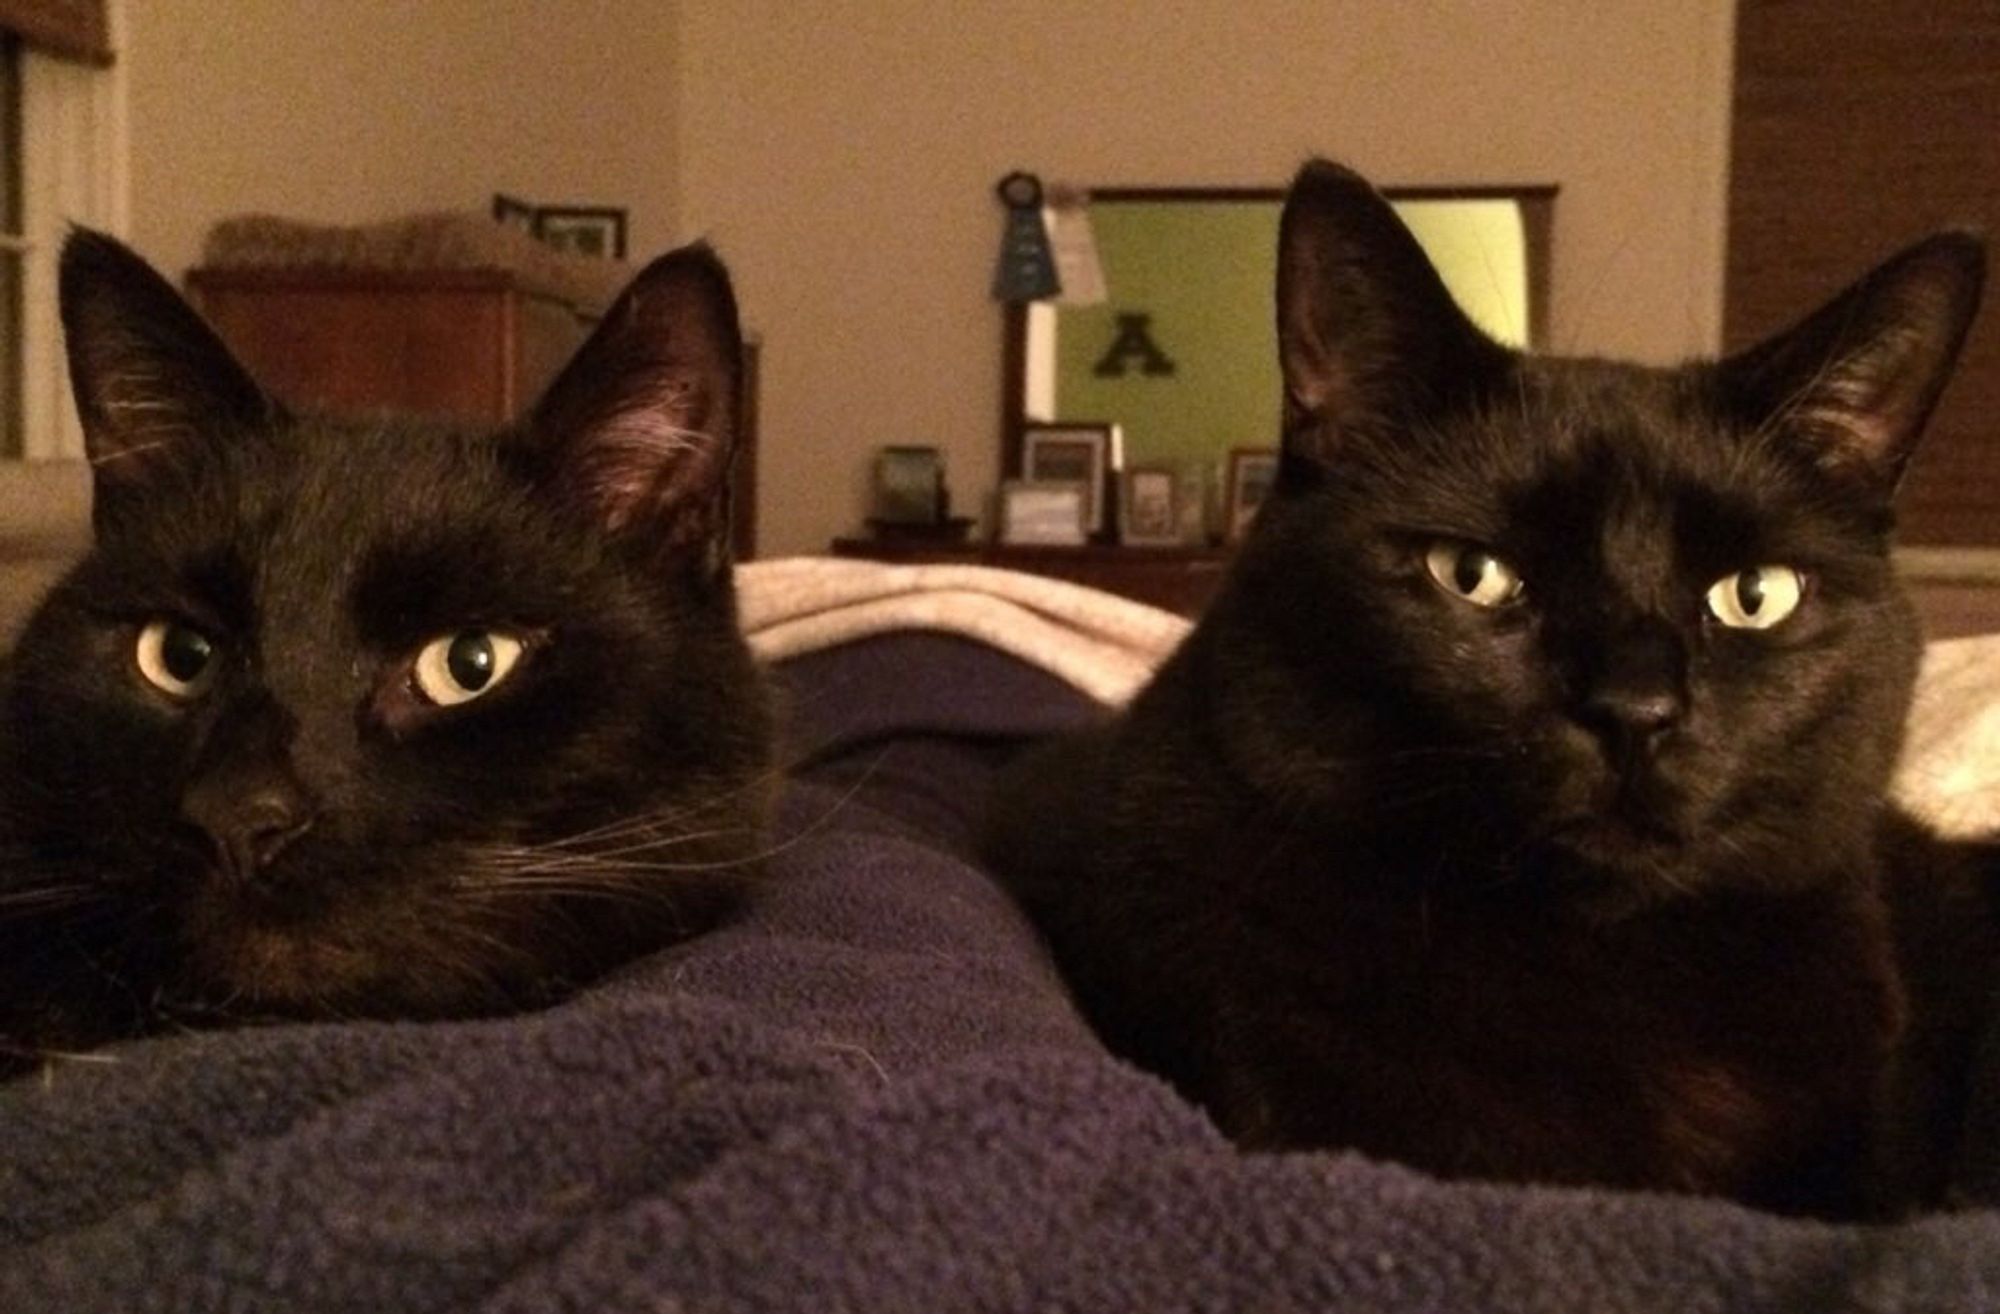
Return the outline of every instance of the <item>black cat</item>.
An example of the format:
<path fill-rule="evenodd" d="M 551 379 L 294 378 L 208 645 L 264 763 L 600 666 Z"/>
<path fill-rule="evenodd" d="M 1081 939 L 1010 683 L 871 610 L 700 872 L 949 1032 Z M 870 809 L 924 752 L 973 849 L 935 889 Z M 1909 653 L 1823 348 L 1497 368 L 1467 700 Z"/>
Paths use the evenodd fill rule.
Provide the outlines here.
<path fill-rule="evenodd" d="M 1351 1146 L 1451 1175 L 1713 1192 L 1783 1209 L 1851 1214 L 1936 1188 L 1936 1143 L 1955 1114 L 1975 993 L 1900 967 L 1893 924 L 1992 944 L 1966 880 L 1920 882 L 1908 907 L 1884 901 L 1904 862 L 1939 856 L 1883 802 L 1921 650 L 1918 629 L 1889 562 L 1892 492 L 1958 352 L 1982 287 L 1983 247 L 1970 235 L 1941 234 L 1898 255 L 1793 329 L 1733 358 L 1670 369 L 1520 355 L 1498 346 L 1466 320 L 1393 210 L 1352 172 L 1316 162 L 1297 178 L 1281 222 L 1277 315 L 1287 402 L 1280 477 L 1225 587 L 1186 642 L 1122 716 L 1024 757 L 1001 788 L 985 849 L 1047 934 L 1086 1011 L 1114 1047 L 1171 1077 L 1249 1146 Z M 1925 1122 L 1900 1140 L 1925 1166 L 1884 1168 L 1883 1110 L 1921 1102 Z M 1930 1065 L 1919 1075 L 1892 1065 L 1898 1052 Z"/>
<path fill-rule="evenodd" d="M 355 422 L 292 414 L 263 393 L 166 282 L 113 240 L 80 231 L 63 251 L 60 298 L 72 378 L 94 473 L 94 549 L 40 605 L 12 653 L 0 696 L 0 1065 L 162 1026 L 273 1016 L 446 1016 L 532 1005 L 714 919 L 757 852 L 772 783 L 770 717 L 762 681 L 737 631 L 728 552 L 728 476 L 739 408 L 740 340 L 728 274 L 705 248 L 685 248 L 645 268 L 525 420 L 495 434 L 406 421 Z"/>

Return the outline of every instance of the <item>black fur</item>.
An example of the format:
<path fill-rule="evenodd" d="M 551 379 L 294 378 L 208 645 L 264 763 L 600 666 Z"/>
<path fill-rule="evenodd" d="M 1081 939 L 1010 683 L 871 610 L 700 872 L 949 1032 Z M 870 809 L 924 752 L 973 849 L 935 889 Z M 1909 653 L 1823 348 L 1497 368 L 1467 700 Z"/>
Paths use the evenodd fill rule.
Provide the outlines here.
<path fill-rule="evenodd" d="M 763 685 L 737 632 L 727 557 L 727 471 L 734 443 L 740 344 L 727 273 L 704 248 L 677 251 L 643 270 L 534 411 L 504 432 L 293 415 L 265 395 L 164 281 L 111 239 L 78 232 L 63 252 L 62 306 L 75 391 L 95 472 L 95 548 L 45 599 L 11 654 L 0 706 L 0 1062 L 20 1063 L 163 1026 L 274 1016 L 445 1016 L 538 1004 L 638 953 L 711 922 L 757 853 L 771 783 L 769 715 Z M 436 638 L 490 630 L 522 643 L 518 664 L 473 701 L 440 706 L 426 695 L 412 662 Z M 214 650 L 196 693 L 178 697 L 147 678 L 138 656 L 148 627 L 164 621 L 202 635 Z"/>
<path fill-rule="evenodd" d="M 1042 926 L 1088 1013 L 1113 1046 L 1175 1079 L 1246 1145 L 1349 1145 L 1449 1174 L 1713 1192 L 1779 1208 L 1848 1214 L 1914 1188 L 1882 1185 L 1875 1133 L 1911 1008 L 1884 895 L 1884 845 L 1924 846 L 1883 803 L 1920 654 L 1918 629 L 1888 561 L 1891 492 L 1953 362 L 1978 298 L 1984 258 L 1975 238 L 1947 233 L 1903 252 L 1798 327 L 1737 358 L 1670 369 L 1520 356 L 1491 343 L 1460 313 L 1392 210 L 1351 172 L 1315 163 L 1295 183 L 1282 224 L 1277 319 L 1288 406 L 1280 479 L 1222 592 L 1184 645 L 1122 716 L 1024 758 L 1002 787 L 986 849 Z M 1805 590 L 1796 612 L 1768 629 L 1728 628 L 1706 602 L 1716 583 L 1771 564 L 1797 568 Z M 1485 553 L 1519 573 L 1520 596 L 1486 607 L 1453 592 L 1428 563 L 1462 561 L 1477 580 Z"/>

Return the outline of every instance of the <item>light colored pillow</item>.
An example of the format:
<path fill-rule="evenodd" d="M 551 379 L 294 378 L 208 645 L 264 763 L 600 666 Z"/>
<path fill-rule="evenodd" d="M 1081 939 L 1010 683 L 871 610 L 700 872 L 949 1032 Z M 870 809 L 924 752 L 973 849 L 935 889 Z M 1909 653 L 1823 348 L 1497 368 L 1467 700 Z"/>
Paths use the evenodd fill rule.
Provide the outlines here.
<path fill-rule="evenodd" d="M 1966 837 L 2000 831 L 2000 634 L 1933 642 L 1927 649 L 1895 786 L 1896 797 L 1912 812 L 1950 836 Z"/>

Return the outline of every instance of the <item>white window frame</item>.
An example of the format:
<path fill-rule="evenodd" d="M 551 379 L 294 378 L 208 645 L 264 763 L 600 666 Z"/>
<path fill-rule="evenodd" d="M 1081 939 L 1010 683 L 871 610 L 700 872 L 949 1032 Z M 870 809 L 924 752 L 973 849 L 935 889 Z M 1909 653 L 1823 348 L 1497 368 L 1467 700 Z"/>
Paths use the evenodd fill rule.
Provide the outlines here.
<path fill-rule="evenodd" d="M 29 459 L 82 458 L 85 449 L 71 399 L 57 301 L 58 258 L 63 239 L 72 225 L 84 225 L 122 236 L 129 230 L 129 149 L 127 81 L 123 57 L 107 69 L 66 61 L 23 48 L 20 55 L 21 141 L 21 232 L 11 236 L 23 250 L 22 367 L 23 454 Z M 111 0 L 108 14 L 114 51 L 124 49 L 124 0 Z"/>

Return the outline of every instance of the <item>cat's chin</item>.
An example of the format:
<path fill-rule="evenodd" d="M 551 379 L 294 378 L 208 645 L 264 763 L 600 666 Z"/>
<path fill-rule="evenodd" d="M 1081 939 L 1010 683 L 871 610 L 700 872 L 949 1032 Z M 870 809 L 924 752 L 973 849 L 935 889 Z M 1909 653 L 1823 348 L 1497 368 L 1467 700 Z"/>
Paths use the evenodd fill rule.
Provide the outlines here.
<path fill-rule="evenodd" d="M 1623 915 L 1698 894 L 1706 883 L 1700 847 L 1686 834 L 1652 820 L 1639 820 L 1613 813 L 1570 819 L 1552 828 L 1540 841 L 1544 860 L 1538 864 L 1564 890 L 1601 917 Z"/>
<path fill-rule="evenodd" d="M 1649 819 L 1633 819 L 1614 813 L 1566 821 L 1552 829 L 1545 840 L 1549 846 L 1586 862 L 1611 868 L 1650 867 L 1667 860 L 1682 861 L 1687 857 L 1688 841 L 1684 834 Z"/>
<path fill-rule="evenodd" d="M 233 879 L 213 875 L 183 912 L 182 935 L 189 949 L 188 974 L 178 992 L 195 1010 L 241 1019 L 364 1016 L 447 1017 L 493 1012 L 521 1003 L 519 986 L 536 965 L 532 955 L 516 947 L 518 930 L 489 917 L 477 921 L 410 897 L 409 887 L 390 899 L 385 882 L 303 904 L 282 891 L 247 890 Z"/>
<path fill-rule="evenodd" d="M 200 879 L 179 913 L 179 937 L 186 951 L 185 975 L 167 992 L 190 1020 L 393 1017 L 433 1019 L 478 1016 L 543 1005 L 642 951 L 679 940 L 712 924 L 732 907 L 737 885 L 723 879 L 668 884 L 649 874 L 644 898 L 600 875 L 601 889 L 577 894 L 523 890 L 462 879 L 479 868 L 477 850 L 444 846 L 423 850 L 411 868 L 386 871 L 366 862 L 363 853 L 284 854 L 264 880 L 250 884 L 215 870 Z"/>

